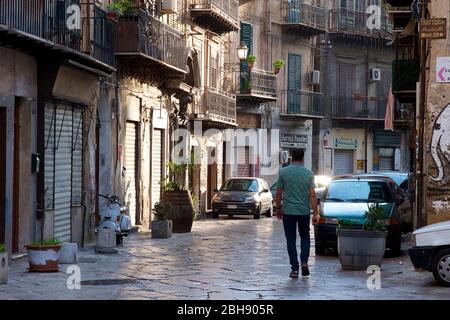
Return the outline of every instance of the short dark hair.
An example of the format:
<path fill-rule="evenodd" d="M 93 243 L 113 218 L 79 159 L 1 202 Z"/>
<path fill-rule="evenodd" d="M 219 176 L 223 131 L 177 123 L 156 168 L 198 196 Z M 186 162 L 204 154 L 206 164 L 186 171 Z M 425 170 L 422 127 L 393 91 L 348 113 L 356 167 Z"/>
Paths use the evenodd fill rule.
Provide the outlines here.
<path fill-rule="evenodd" d="M 304 160 L 304 155 L 305 153 L 303 149 L 294 149 L 292 152 L 292 161 L 300 162 Z"/>

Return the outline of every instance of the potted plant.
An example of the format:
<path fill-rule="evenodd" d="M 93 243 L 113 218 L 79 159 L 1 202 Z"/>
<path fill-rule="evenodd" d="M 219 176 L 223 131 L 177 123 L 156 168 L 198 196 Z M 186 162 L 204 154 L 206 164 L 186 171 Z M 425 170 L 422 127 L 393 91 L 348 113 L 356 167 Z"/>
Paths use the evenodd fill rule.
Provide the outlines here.
<path fill-rule="evenodd" d="M 251 70 L 253 68 L 254 64 L 254 63 L 256 60 L 256 56 L 252 55 L 250 55 L 247 57 L 247 61 L 249 70 Z"/>
<path fill-rule="evenodd" d="M 59 272 L 58 263 L 59 253 L 61 246 L 61 242 L 57 239 L 50 239 L 40 242 L 36 242 L 25 246 L 28 251 L 29 271 L 32 272 Z"/>
<path fill-rule="evenodd" d="M 168 164 L 169 177 L 168 177 L 162 181 L 163 196 L 162 199 L 163 201 L 171 204 L 171 209 L 168 215 L 168 219 L 172 220 L 173 224 L 173 233 L 187 233 L 191 232 L 192 227 L 195 215 L 194 205 L 190 191 L 185 187 L 181 181 L 184 180 L 184 176 L 188 167 L 186 164 L 178 164 L 170 160 Z"/>
<path fill-rule="evenodd" d="M 151 228 L 152 232 L 152 238 L 164 239 L 172 237 L 172 227 L 173 225 L 172 220 L 168 219 L 168 217 L 172 209 L 171 204 L 166 202 L 162 202 L 160 203 L 156 203 L 153 210 L 156 220 L 153 220 Z"/>
<path fill-rule="evenodd" d="M 8 279 L 8 253 L 6 252 L 6 248 L 4 244 L 0 244 L 0 285 L 2 284 L 6 284 Z"/>
<path fill-rule="evenodd" d="M 115 0 L 115 1 L 108 5 L 106 14 L 108 18 L 114 22 L 118 22 L 119 18 L 126 13 L 133 7 L 133 3 L 129 0 Z"/>
<path fill-rule="evenodd" d="M 385 209 L 378 203 L 374 203 L 369 205 L 365 215 L 365 221 L 362 229 L 356 227 L 354 222 L 346 220 L 339 221 L 337 231 L 338 251 L 339 259 L 344 270 L 366 270 L 369 266 L 374 265 L 381 266 L 385 251 L 387 232 L 387 227 L 385 222 L 384 213 Z"/>
<path fill-rule="evenodd" d="M 277 60 L 273 63 L 274 69 L 274 73 L 277 74 L 279 73 L 281 68 L 285 65 L 285 61 L 283 60 L 279 59 Z"/>

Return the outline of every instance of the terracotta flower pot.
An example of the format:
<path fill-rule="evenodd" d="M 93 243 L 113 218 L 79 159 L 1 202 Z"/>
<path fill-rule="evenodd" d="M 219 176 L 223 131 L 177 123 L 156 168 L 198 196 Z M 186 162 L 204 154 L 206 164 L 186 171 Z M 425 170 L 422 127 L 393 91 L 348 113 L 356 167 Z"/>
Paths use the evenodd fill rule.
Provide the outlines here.
<path fill-rule="evenodd" d="M 58 272 L 59 270 L 58 264 L 59 252 L 62 244 L 56 244 L 54 245 L 30 245 L 24 246 L 28 249 L 29 271 L 32 272 Z"/>
<path fill-rule="evenodd" d="M 277 67 L 275 67 L 274 72 L 275 74 L 279 74 L 281 68 Z"/>

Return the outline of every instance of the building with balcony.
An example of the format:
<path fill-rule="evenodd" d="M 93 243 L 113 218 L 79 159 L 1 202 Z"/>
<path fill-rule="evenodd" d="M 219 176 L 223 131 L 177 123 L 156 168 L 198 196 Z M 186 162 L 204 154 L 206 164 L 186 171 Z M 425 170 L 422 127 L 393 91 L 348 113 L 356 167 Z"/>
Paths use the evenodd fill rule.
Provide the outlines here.
<path fill-rule="evenodd" d="M 367 11 L 371 5 L 378 5 L 373 1 L 345 1 L 338 0 L 328 2 L 328 29 L 326 34 L 322 35 L 316 46 L 315 55 L 320 61 L 321 80 L 320 89 L 324 94 L 323 101 L 324 117 L 320 125 L 320 130 L 314 132 L 314 142 L 321 146 L 317 161 L 319 172 L 326 175 L 334 175 L 381 170 L 397 170 L 408 171 L 410 167 L 409 135 L 405 132 L 384 130 L 390 88 L 393 82 L 391 65 L 395 58 L 395 51 L 391 43 L 394 38 L 392 22 L 385 11 L 382 1 L 378 3 L 380 11 Z"/>
<path fill-rule="evenodd" d="M 97 138 L 96 126 L 92 124 L 100 107 L 111 108 L 109 96 L 113 90 L 102 88 L 101 81 L 108 82 L 116 70 L 112 46 L 114 26 L 106 17 L 106 11 L 92 1 L 62 0 L 5 0 L 0 2 L 0 54 L 2 58 L 0 88 L 0 153 L 2 157 L 0 167 L 0 219 L 1 223 L 0 240 L 13 253 L 20 253 L 26 244 L 44 239 L 56 238 L 64 242 L 82 242 L 92 236 L 93 228 L 83 228 L 83 206 L 86 206 L 86 223 L 96 215 L 95 192 L 97 187 L 95 162 L 86 159 L 96 159 L 95 142 Z"/>
<path fill-rule="evenodd" d="M 193 22 L 204 29 L 220 35 L 223 34 L 239 30 L 238 4 L 239 0 L 192 0 L 188 2 L 190 15 Z"/>
<path fill-rule="evenodd" d="M 304 37 L 309 37 L 325 33 L 327 30 L 327 25 L 328 17 L 326 8 L 317 4 L 311 0 L 286 0 L 281 2 L 281 22 L 285 31 L 294 33 Z"/>

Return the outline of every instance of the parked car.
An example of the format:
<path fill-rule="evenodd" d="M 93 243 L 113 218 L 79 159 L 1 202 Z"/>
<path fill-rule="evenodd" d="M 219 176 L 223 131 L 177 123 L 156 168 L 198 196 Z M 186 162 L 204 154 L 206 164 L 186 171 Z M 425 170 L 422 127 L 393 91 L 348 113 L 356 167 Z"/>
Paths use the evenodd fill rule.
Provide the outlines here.
<path fill-rule="evenodd" d="M 397 185 L 396 192 L 403 195 L 404 199 L 403 203 L 399 206 L 401 224 L 402 224 L 402 232 L 408 232 L 412 231 L 413 225 L 413 211 L 411 187 L 412 177 L 412 173 L 407 173 L 395 171 L 381 171 L 379 172 L 373 172 L 368 174 L 360 175 L 358 176 L 384 177 L 388 177 Z"/>
<path fill-rule="evenodd" d="M 345 220 L 350 221 L 355 224 L 355 228 L 362 228 L 365 220 L 365 213 L 368 209 L 370 205 L 377 203 L 384 208 L 384 215 L 387 226 L 388 232 L 386 247 L 389 248 L 393 255 L 401 255 L 401 227 L 399 213 L 399 205 L 403 202 L 403 197 L 395 192 L 393 185 L 385 178 L 363 177 L 340 177 L 334 179 L 328 186 L 324 194 L 320 207 L 320 213 L 321 217 L 319 223 L 314 226 L 316 255 L 320 255 L 324 253 L 327 248 L 337 249 L 337 239 L 336 230 L 339 220 Z"/>
<path fill-rule="evenodd" d="M 432 272 L 437 282 L 441 285 L 448 287 L 450 287 L 450 221 L 448 221 L 430 225 L 417 230 L 413 234 L 413 238 L 414 246 L 408 250 L 412 262 L 417 271 L 426 270 Z"/>
<path fill-rule="evenodd" d="M 217 190 L 216 194 L 212 200 L 213 216 L 214 218 L 218 218 L 220 214 L 225 214 L 229 216 L 238 215 L 253 215 L 255 219 L 259 219 L 262 214 L 272 218 L 273 214 L 273 198 L 268 186 L 267 182 L 259 178 L 231 178 L 226 180 L 221 189 Z"/>

